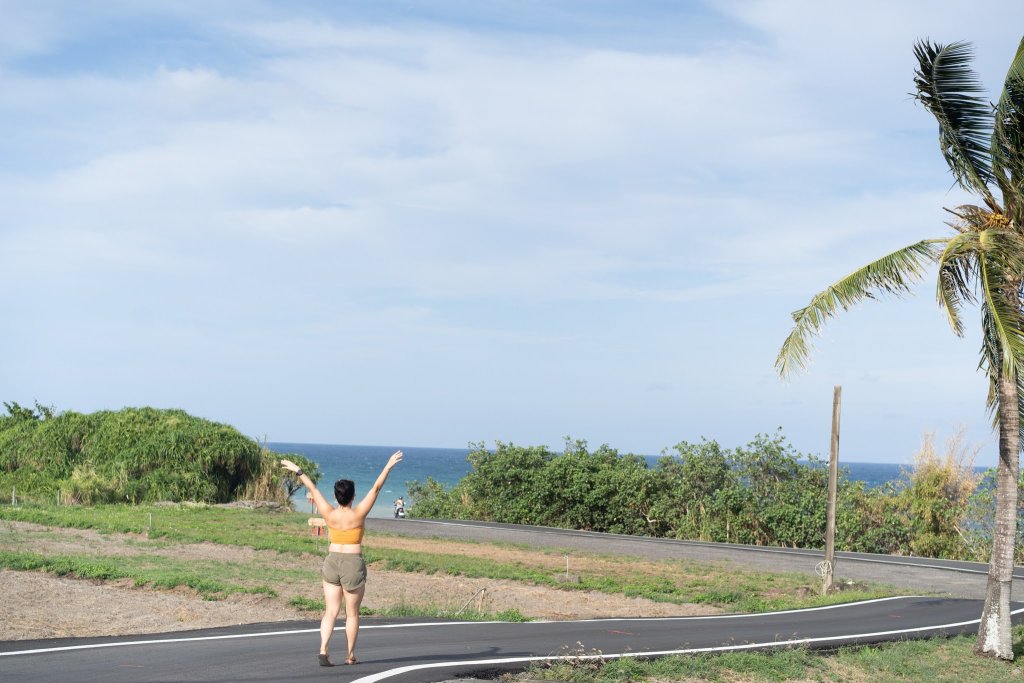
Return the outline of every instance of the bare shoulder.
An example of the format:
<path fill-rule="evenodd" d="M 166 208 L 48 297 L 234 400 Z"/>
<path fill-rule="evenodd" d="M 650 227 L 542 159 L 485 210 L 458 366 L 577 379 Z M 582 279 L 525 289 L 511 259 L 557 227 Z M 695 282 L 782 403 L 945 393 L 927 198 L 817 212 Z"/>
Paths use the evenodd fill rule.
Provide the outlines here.
<path fill-rule="evenodd" d="M 332 511 L 327 520 L 328 523 L 331 527 L 342 530 L 354 528 L 361 526 L 363 522 L 363 517 L 351 509 L 339 507 Z"/>
<path fill-rule="evenodd" d="M 341 514 L 343 508 L 334 508 L 324 516 L 325 521 L 332 527 L 337 528 L 341 526 L 344 522 L 344 518 Z"/>

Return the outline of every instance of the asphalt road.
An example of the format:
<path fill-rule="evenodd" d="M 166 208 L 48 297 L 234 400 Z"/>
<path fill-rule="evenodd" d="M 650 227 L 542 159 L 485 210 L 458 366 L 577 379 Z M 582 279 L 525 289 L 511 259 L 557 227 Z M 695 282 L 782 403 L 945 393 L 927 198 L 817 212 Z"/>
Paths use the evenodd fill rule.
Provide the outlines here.
<path fill-rule="evenodd" d="M 681 559 L 732 564 L 756 570 L 813 573 L 817 564 L 823 560 L 823 551 L 773 547 L 698 542 L 580 531 L 552 528 L 466 521 L 391 519 L 371 518 L 367 520 L 367 530 L 443 539 L 503 542 L 568 551 L 572 567 L 572 551 L 662 559 Z M 869 581 L 893 585 L 899 590 L 980 599 L 984 599 L 988 565 L 980 563 L 860 553 L 839 552 L 836 557 L 835 577 L 858 581 Z M 1024 567 L 1017 566 L 1014 573 L 1013 595 L 1024 596 Z"/>
<path fill-rule="evenodd" d="M 7 681 L 44 681 L 73 680 L 84 683 L 155 682 L 237 682 L 330 680 L 370 682 L 438 681 L 475 672 L 525 668 L 530 662 L 560 658 L 584 658 L 679 654 L 788 646 L 831 648 L 849 644 L 969 633 L 976 629 L 982 603 L 974 600 L 904 597 L 807 610 L 750 615 L 726 615 L 707 617 L 593 620 L 572 622 L 478 623 L 366 619 L 360 631 L 360 665 L 319 668 L 315 659 L 318 637 L 315 623 L 272 624 L 145 637 L 0 643 L 0 679 Z M 1018 617 L 1024 616 L 1024 605 L 1016 604 Z"/>
<path fill-rule="evenodd" d="M 975 632 L 982 606 L 978 599 L 917 596 L 885 599 L 823 608 L 752 615 L 722 615 L 705 617 L 591 620 L 570 622 L 472 623 L 364 618 L 360 633 L 358 666 L 317 667 L 318 623 L 287 622 L 133 637 L 0 642 L 0 681 L 37 681 L 72 680 L 85 682 L 152 681 L 228 682 L 330 680 L 373 682 L 439 681 L 478 672 L 524 668 L 529 662 L 555 658 L 643 656 L 794 646 L 830 648 L 850 644 Z M 637 556 L 693 558 L 796 571 L 813 569 L 821 554 L 685 543 L 547 529 L 387 520 L 368 520 L 370 530 L 409 533 L 438 538 L 483 538 L 552 547 Z M 858 567 L 871 574 L 900 578 L 904 575 L 971 577 L 967 584 L 984 583 L 984 575 L 974 574 L 976 565 L 927 561 L 919 568 L 898 559 L 887 565 L 879 556 L 850 556 L 837 561 L 839 575 L 846 575 Z M 1024 619 L 1024 604 L 1014 604 L 1016 620 Z M 337 652 L 344 635 L 335 635 Z"/>

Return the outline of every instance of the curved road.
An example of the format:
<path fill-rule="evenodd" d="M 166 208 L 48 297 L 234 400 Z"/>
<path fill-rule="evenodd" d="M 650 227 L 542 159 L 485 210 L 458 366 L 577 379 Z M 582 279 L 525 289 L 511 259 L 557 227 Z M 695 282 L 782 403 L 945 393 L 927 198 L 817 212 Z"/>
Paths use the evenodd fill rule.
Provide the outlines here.
<path fill-rule="evenodd" d="M 371 682 L 439 681 L 484 670 L 522 669 L 530 662 L 561 657 L 616 657 L 754 649 L 799 645 L 825 649 L 850 644 L 975 632 L 982 605 L 978 599 L 916 596 L 884 599 L 823 608 L 761 614 L 672 618 L 591 620 L 568 622 L 492 623 L 434 622 L 425 620 L 364 618 L 358 647 L 363 663 L 350 667 L 321 668 L 316 665 L 317 622 L 289 622 L 133 637 L 0 642 L 0 680 L 35 681 L 65 680 L 89 681 L 274 681 L 333 680 Z M 603 553 L 705 559 L 796 571 L 816 565 L 821 553 L 680 542 L 513 526 L 395 520 L 368 520 L 370 530 L 447 538 L 481 538 L 562 548 L 596 550 Z M 837 574 L 850 577 L 854 570 L 886 576 L 891 584 L 907 572 L 915 581 L 930 577 L 935 585 L 962 585 L 942 577 L 969 577 L 964 585 L 985 584 L 976 564 L 926 561 L 920 567 L 905 558 L 851 555 L 837 561 Z M 1014 603 L 1015 620 L 1024 619 L 1024 605 Z"/>
<path fill-rule="evenodd" d="M 370 531 L 461 540 L 503 542 L 571 551 L 661 559 L 681 559 L 709 562 L 734 563 L 754 570 L 812 573 L 823 558 L 824 551 L 678 540 L 484 522 L 444 520 L 404 520 L 369 518 L 366 525 Z M 983 563 L 858 553 L 838 552 L 836 556 L 835 576 L 842 578 L 888 584 L 903 590 L 932 594 L 939 593 L 957 597 L 984 598 L 988 567 Z M 1017 566 L 1014 572 L 1013 595 L 1024 596 L 1024 567 Z"/>

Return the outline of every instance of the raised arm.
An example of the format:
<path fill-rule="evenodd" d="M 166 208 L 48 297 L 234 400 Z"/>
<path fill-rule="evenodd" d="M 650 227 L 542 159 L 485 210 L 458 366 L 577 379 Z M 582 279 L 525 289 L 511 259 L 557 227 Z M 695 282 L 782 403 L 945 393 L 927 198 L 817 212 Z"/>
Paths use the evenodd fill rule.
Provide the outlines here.
<path fill-rule="evenodd" d="M 354 511 L 363 519 L 369 513 L 390 473 L 391 469 L 401 461 L 403 457 L 402 451 L 396 451 L 390 458 L 375 482 L 361 502 L 354 507 Z"/>
<path fill-rule="evenodd" d="M 335 509 L 323 495 L 319 491 L 308 475 L 302 472 L 301 468 L 293 462 L 283 458 L 280 462 L 282 467 L 298 475 L 298 479 L 307 489 L 311 494 L 319 514 L 325 519 L 329 513 Z"/>

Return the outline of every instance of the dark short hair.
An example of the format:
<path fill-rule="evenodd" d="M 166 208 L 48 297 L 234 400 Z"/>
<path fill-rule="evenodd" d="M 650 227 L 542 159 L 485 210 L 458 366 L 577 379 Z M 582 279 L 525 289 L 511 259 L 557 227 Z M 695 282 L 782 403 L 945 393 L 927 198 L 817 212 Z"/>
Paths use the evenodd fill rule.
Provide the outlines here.
<path fill-rule="evenodd" d="M 353 500 L 355 492 L 355 485 L 352 480 L 344 479 L 340 479 L 335 482 L 334 491 L 336 499 L 341 506 L 346 506 Z"/>

